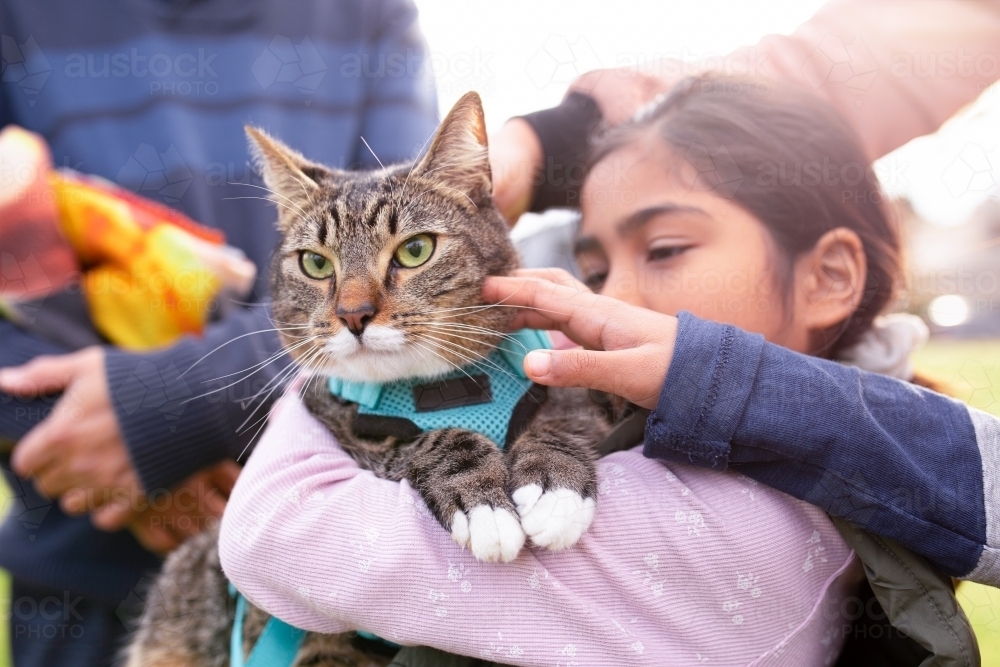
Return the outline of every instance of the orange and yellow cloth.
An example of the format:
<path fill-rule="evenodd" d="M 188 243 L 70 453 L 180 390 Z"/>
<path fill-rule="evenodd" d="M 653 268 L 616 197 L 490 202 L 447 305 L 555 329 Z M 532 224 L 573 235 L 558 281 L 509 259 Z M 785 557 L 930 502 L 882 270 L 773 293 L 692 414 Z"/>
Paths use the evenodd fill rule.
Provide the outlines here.
<path fill-rule="evenodd" d="M 92 325 L 105 340 L 125 349 L 142 350 L 168 345 L 184 334 L 199 334 L 211 318 L 220 296 L 247 294 L 255 276 L 255 267 L 237 250 L 225 245 L 222 233 L 199 225 L 177 211 L 138 196 L 104 180 L 70 171 L 52 169 L 46 146 L 35 136 L 17 128 L 7 128 L 0 138 L 0 214 L 0 313 L 17 322 L 26 302 L 35 304 L 53 294 L 78 288 L 85 298 Z"/>

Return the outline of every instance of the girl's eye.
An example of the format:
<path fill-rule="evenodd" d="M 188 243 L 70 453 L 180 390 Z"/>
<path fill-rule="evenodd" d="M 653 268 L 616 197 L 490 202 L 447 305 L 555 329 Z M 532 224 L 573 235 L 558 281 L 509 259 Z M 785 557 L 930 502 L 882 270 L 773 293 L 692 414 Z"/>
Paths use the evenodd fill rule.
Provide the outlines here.
<path fill-rule="evenodd" d="M 653 262 L 669 259 L 679 255 L 688 250 L 692 246 L 662 246 L 648 249 L 647 260 Z"/>
<path fill-rule="evenodd" d="M 302 251 L 300 254 L 300 267 L 304 274 L 311 278 L 319 280 L 323 280 L 332 276 L 334 272 L 333 262 L 324 256 L 314 252 L 308 251 Z"/>
<path fill-rule="evenodd" d="M 415 268 L 420 266 L 428 261 L 432 254 L 435 246 L 433 238 L 426 234 L 420 234 L 405 241 L 398 247 L 394 255 L 395 261 L 401 266 L 407 268 Z"/>
<path fill-rule="evenodd" d="M 597 293 L 602 289 L 607 278 L 607 273 L 593 273 L 585 276 L 584 277 L 583 281 L 590 290 Z"/>

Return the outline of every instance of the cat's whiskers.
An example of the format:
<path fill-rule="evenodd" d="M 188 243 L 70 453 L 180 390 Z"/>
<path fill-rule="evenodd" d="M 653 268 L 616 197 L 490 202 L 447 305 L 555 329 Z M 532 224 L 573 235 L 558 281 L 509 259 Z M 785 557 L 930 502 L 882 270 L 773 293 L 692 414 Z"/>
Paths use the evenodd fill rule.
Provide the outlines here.
<path fill-rule="evenodd" d="M 399 212 L 400 218 L 404 212 L 426 194 L 440 188 L 455 190 L 467 198 L 478 210 L 478 206 L 471 199 L 467 194 L 455 189 L 440 183 L 433 183 L 431 187 L 411 199 L 409 203 Z M 421 177 L 427 176 L 443 169 L 450 168 L 461 164 L 461 162 L 452 162 L 440 166 L 422 173 Z"/>
<path fill-rule="evenodd" d="M 441 321 L 431 320 L 426 323 L 438 326 L 442 326 L 472 329 L 493 335 L 497 335 L 506 336 L 511 334 L 496 329 L 492 329 L 478 324 L 474 324 L 467 322 L 448 319 L 449 320 Z"/>
<path fill-rule="evenodd" d="M 281 328 L 272 328 L 268 329 L 263 329 L 249 332 L 233 338 L 221 344 L 201 357 L 183 372 L 179 377 L 183 377 L 188 372 L 202 361 L 222 348 L 232 343 L 245 337 L 257 334 L 271 332 L 281 331 Z"/>
<path fill-rule="evenodd" d="M 235 431 L 239 434 L 243 434 L 255 425 L 259 424 L 257 430 L 249 440 L 246 445 L 235 460 L 239 461 L 257 438 L 266 424 L 269 414 L 268 410 L 259 418 L 251 424 L 245 428 L 244 427 L 257 411 L 262 406 L 267 403 L 271 395 L 278 386 L 284 386 L 284 380 L 297 371 L 300 363 L 294 360 L 276 377 L 281 377 L 282 381 L 275 385 L 261 401 L 253 411 Z M 308 359 L 322 350 L 319 348 L 315 348 L 304 358 Z"/>
<path fill-rule="evenodd" d="M 417 341 L 411 341 L 411 344 L 428 351 L 437 357 L 441 359 L 454 368 L 460 371 L 472 380 L 474 378 L 460 365 L 434 349 L 437 348 L 448 352 L 447 348 L 442 347 L 429 340 L 424 340 L 424 342 L 434 347 L 429 348 Z"/>
<path fill-rule="evenodd" d="M 433 341 L 449 347 L 441 348 L 477 367 L 484 364 L 514 379 L 514 376 L 501 366 L 489 359 L 488 355 L 481 354 L 469 349 L 458 343 L 445 339 L 434 336 L 428 333 L 415 333 L 414 335 L 419 337 L 424 341 L 429 343 Z"/>
<path fill-rule="evenodd" d="M 291 199 L 284 195 L 264 186 L 254 184 L 237 182 L 227 182 L 227 185 L 234 185 L 251 187 L 263 190 L 271 194 L 282 198 L 289 204 L 297 209 L 304 219 L 308 219 L 309 217 L 301 207 L 300 207 Z"/>
<path fill-rule="evenodd" d="M 409 179 L 414 169 L 422 160 L 418 159 L 412 162 L 405 178 L 398 200 L 401 203 L 405 194 Z M 433 135 L 429 135 L 416 155 L 422 155 L 428 143 L 429 143 Z"/>
<path fill-rule="evenodd" d="M 255 374 L 259 372 L 268 365 L 278 360 L 284 353 L 311 342 L 310 338 L 299 342 L 294 345 L 284 349 L 277 353 L 273 354 L 270 358 L 251 367 L 237 372 L 247 374 L 231 383 L 205 393 L 188 398 L 181 402 L 182 405 L 197 399 L 206 397 L 229 388 L 244 381 Z M 207 380 L 204 382 L 209 382 L 213 380 Z M 255 370 L 251 370 L 258 366 Z"/>
<path fill-rule="evenodd" d="M 478 359 L 467 357 L 449 346 L 428 337 L 422 337 L 421 340 L 425 343 L 444 352 L 457 357 L 466 362 L 465 364 L 459 365 L 438 352 L 439 357 L 449 362 L 455 368 L 459 370 L 468 377 L 472 378 L 471 374 L 465 368 L 471 366 L 486 373 L 483 367 L 483 361 L 491 361 L 487 359 Z M 501 368 L 490 362 L 489 366 L 512 377 L 506 370 Z"/>
<path fill-rule="evenodd" d="M 291 346 L 283 347 L 264 360 L 244 369 L 203 381 L 203 383 L 213 382 L 244 373 L 249 373 L 237 382 L 247 379 L 252 375 L 251 371 L 259 370 L 259 368 L 275 361 L 282 356 L 289 353 L 297 348 L 307 344 L 311 341 L 304 338 Z"/>
<path fill-rule="evenodd" d="M 436 188 L 430 188 L 412 198 L 408 204 L 401 209 L 398 215 L 401 219 L 404 213 L 422 197 L 427 194 L 433 191 Z"/>
<path fill-rule="evenodd" d="M 493 304 L 485 306 L 471 307 L 469 308 L 477 308 L 469 313 L 457 313 L 450 315 L 441 316 L 444 318 L 461 317 L 497 307 L 510 308 L 519 308 L 528 309 L 540 312 L 559 313 L 559 311 L 549 309 L 545 309 L 533 306 L 525 306 L 510 304 Z"/>
<path fill-rule="evenodd" d="M 245 407 L 260 397 L 266 389 L 266 394 L 240 425 L 236 427 L 235 432 L 239 435 L 245 433 L 246 429 L 244 428 L 247 424 L 257 413 L 261 406 L 267 403 L 270 396 L 278 387 L 285 386 L 284 381 L 297 370 L 297 362 L 293 359 L 283 367 L 281 371 L 272 378 L 265 387 L 244 402 Z"/>
<path fill-rule="evenodd" d="M 318 224 L 318 221 L 308 215 L 300 214 L 292 209 L 282 202 L 264 197 L 250 196 L 240 196 L 238 197 L 224 197 L 223 200 L 231 200 L 254 199 L 271 202 L 284 207 L 296 215 L 298 215 L 307 222 L 314 225 Z"/>
<path fill-rule="evenodd" d="M 309 383 L 318 378 L 327 378 L 328 376 L 320 373 L 322 366 L 317 364 L 317 361 L 321 362 L 326 360 L 329 355 L 322 347 L 318 347 L 318 353 L 311 358 L 300 364 L 301 373 L 305 378 L 305 383 L 304 387 L 307 387 Z"/>
<path fill-rule="evenodd" d="M 261 407 L 268 403 L 270 397 L 276 389 L 283 386 L 286 379 L 296 372 L 299 368 L 308 363 L 308 360 L 316 356 L 321 348 L 313 348 L 300 359 L 294 359 L 277 374 L 259 391 L 246 402 L 249 403 L 257 399 L 271 386 L 269 391 L 240 425 L 235 429 L 238 434 L 245 432 L 244 426 L 257 414 Z"/>
<path fill-rule="evenodd" d="M 276 382 L 281 374 L 288 369 L 291 364 L 296 364 L 301 363 L 300 359 L 308 356 L 317 348 L 308 349 L 304 356 L 298 358 L 291 354 L 297 347 L 301 347 L 309 343 L 314 342 L 315 338 L 314 339 L 296 344 L 296 346 L 287 348 L 283 351 L 288 354 L 291 363 L 287 365 L 268 381 L 257 393 L 250 397 L 247 401 L 252 401 L 256 399 L 270 387 L 272 383 Z M 278 355 L 272 355 L 275 357 L 272 362 L 277 361 Z"/>
<path fill-rule="evenodd" d="M 434 333 L 457 339 L 465 340 L 482 345 L 490 345 L 490 347 L 496 347 L 492 345 L 480 338 L 474 338 L 467 336 L 463 336 L 453 330 L 445 329 L 443 330 L 436 330 Z M 463 331 L 463 333 L 471 333 L 467 331 Z M 425 332 L 429 334 L 429 332 Z"/>
<path fill-rule="evenodd" d="M 478 333 L 484 336 L 494 337 L 498 337 L 504 340 L 512 342 L 520 346 L 526 350 L 527 349 L 516 336 L 496 330 L 478 326 L 455 322 L 432 322 L 421 323 L 424 326 L 430 326 L 443 331 L 459 331 L 472 334 Z"/>
<path fill-rule="evenodd" d="M 390 193 L 394 199 L 395 195 L 392 185 L 391 179 L 388 178 L 388 170 L 379 158 L 363 136 L 360 137 L 362 141 L 382 168 L 383 172 L 387 178 L 386 177 L 386 182 L 390 188 Z"/>

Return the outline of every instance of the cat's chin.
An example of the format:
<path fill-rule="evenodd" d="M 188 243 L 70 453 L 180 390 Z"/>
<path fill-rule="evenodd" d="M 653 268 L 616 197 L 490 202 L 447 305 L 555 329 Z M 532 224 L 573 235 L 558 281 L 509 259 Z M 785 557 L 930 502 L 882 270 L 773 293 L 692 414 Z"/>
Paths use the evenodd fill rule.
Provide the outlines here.
<path fill-rule="evenodd" d="M 316 373 L 354 382 L 386 383 L 404 379 L 438 377 L 454 370 L 455 366 L 425 345 L 418 345 L 408 342 L 404 334 L 398 330 L 385 325 L 368 325 L 360 341 L 345 328 L 324 342 L 325 357 L 323 366 L 315 369 Z"/>
<path fill-rule="evenodd" d="M 320 374 L 354 382 L 386 383 L 409 378 L 430 378 L 443 375 L 455 369 L 446 361 L 437 357 L 431 358 L 423 350 L 407 347 L 397 352 L 388 353 L 382 352 L 359 352 L 349 357 L 336 360 L 330 360 L 322 367 L 316 370 Z"/>

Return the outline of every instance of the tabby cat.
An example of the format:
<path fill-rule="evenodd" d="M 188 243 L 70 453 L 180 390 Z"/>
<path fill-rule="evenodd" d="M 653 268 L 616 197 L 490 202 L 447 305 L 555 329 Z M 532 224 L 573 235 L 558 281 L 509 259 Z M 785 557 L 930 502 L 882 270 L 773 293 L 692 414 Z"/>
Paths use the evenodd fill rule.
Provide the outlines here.
<path fill-rule="evenodd" d="M 500 333 L 510 324 L 512 309 L 482 304 L 480 292 L 486 276 L 508 274 L 518 264 L 505 222 L 492 203 L 492 182 L 482 107 L 478 94 L 469 92 L 455 104 L 420 161 L 363 173 L 337 170 L 314 163 L 255 128 L 246 129 L 265 181 L 279 207 L 279 226 L 283 237 L 272 266 L 272 312 L 287 350 L 312 377 L 301 392 L 306 405 L 360 465 L 391 481 L 407 478 L 454 540 L 482 561 L 511 561 L 529 538 L 535 546 L 559 550 L 575 544 L 592 521 L 595 508 L 595 446 L 610 430 L 603 411 L 588 401 L 584 391 L 534 388 L 529 393 L 541 404 L 522 426 L 508 435 L 503 450 L 479 432 L 445 427 L 407 436 L 358 433 L 358 404 L 331 395 L 327 377 L 382 384 L 409 378 L 439 378 L 489 362 L 488 355 L 511 340 Z M 228 664 L 233 605 L 219 563 L 215 534 L 205 533 L 182 546 L 168 560 L 149 596 L 148 607 L 128 653 L 130 667 L 172 666 L 222 667 Z M 307 635 L 295 665 L 385 665 L 389 658 L 356 649 L 350 635 Z M 244 625 L 245 651 L 250 651 L 268 616 L 251 606 Z"/>

